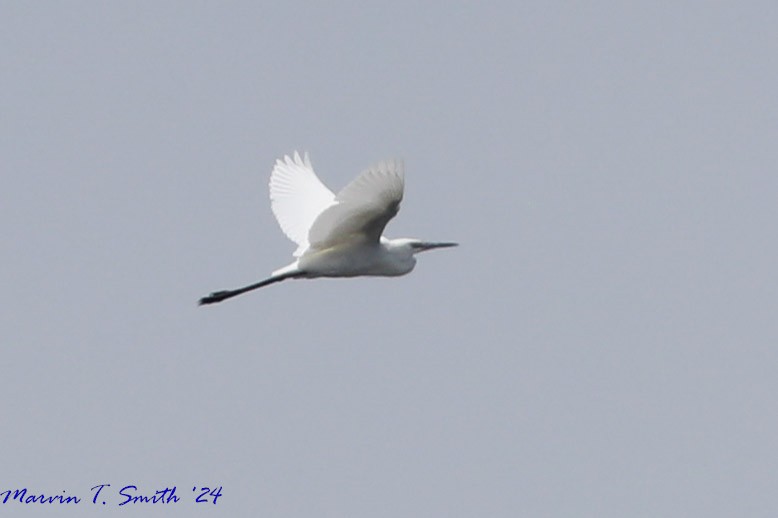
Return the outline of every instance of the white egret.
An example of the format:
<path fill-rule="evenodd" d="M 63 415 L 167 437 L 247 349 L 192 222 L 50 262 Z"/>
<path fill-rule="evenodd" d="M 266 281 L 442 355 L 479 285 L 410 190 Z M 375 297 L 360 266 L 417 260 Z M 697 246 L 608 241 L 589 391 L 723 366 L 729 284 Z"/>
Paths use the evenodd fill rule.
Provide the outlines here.
<path fill-rule="evenodd" d="M 286 279 L 299 278 L 374 276 L 400 276 L 408 273 L 414 268 L 416 261 L 414 254 L 430 249 L 457 246 L 450 242 L 428 242 L 409 238 L 389 239 L 381 235 L 385 226 L 398 212 L 404 189 L 403 162 L 396 160 L 382 162 L 366 170 L 335 196 L 316 176 L 307 153 L 302 158 L 296 151 L 292 157 L 288 156 L 276 161 L 269 183 L 272 210 L 282 230 L 297 246 L 294 262 L 273 272 L 269 278 L 238 289 L 213 292 L 199 301 L 200 305 L 215 303 Z"/>

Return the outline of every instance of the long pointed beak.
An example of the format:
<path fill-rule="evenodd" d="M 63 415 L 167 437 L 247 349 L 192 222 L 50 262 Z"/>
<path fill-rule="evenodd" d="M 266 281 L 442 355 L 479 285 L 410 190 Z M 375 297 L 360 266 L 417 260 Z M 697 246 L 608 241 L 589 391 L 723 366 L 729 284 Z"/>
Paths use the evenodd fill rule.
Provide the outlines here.
<path fill-rule="evenodd" d="M 419 245 L 420 251 L 424 251 L 439 248 L 454 247 L 459 245 L 458 243 L 450 242 L 424 242 Z"/>

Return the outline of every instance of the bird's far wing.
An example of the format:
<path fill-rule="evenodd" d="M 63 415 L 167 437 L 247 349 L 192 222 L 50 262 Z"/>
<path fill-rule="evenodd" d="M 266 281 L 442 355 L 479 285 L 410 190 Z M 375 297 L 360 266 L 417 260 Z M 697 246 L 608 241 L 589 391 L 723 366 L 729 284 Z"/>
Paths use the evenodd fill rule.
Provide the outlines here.
<path fill-rule="evenodd" d="M 308 237 L 311 227 L 318 216 L 328 207 L 334 203 L 335 196 L 319 179 L 314 172 L 307 152 L 302 159 L 296 150 L 293 157 L 287 155 L 282 159 L 278 159 L 271 174 L 269 185 L 271 208 L 284 234 L 299 246 L 293 255 L 298 256 L 308 247 Z"/>
<path fill-rule="evenodd" d="M 337 194 L 334 204 L 325 210 L 313 223 L 308 238 L 312 247 L 321 249 L 351 241 L 378 242 L 386 225 L 398 212 L 400 203 L 403 197 L 404 179 L 403 163 L 398 160 L 382 162 L 366 170 Z"/>

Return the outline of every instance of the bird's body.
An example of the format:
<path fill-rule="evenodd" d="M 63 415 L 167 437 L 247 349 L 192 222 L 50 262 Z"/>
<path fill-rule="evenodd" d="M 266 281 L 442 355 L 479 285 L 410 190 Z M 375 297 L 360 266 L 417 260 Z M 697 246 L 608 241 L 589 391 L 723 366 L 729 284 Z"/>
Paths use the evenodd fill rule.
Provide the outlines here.
<path fill-rule="evenodd" d="M 344 277 L 367 276 L 400 276 L 408 273 L 414 268 L 416 261 L 410 247 L 385 238 L 377 243 L 346 243 L 337 245 L 321 250 L 309 249 L 296 261 L 286 268 L 298 268 L 302 271 L 306 272 L 308 277 Z"/>
<path fill-rule="evenodd" d="M 336 195 L 324 186 L 314 172 L 307 152 L 302 159 L 296 151 L 293 157 L 287 156 L 277 161 L 270 178 L 270 195 L 273 212 L 285 234 L 298 245 L 294 262 L 273 272 L 268 279 L 240 289 L 215 292 L 200 300 L 200 304 L 211 304 L 285 279 L 294 278 L 376 276 L 399 276 L 411 272 L 416 264 L 415 253 L 434 248 L 456 246 L 456 243 L 432 243 L 409 238 L 389 239 L 381 235 L 388 221 L 397 214 L 404 191 L 403 163 L 398 161 L 386 161 L 369 168 Z"/>

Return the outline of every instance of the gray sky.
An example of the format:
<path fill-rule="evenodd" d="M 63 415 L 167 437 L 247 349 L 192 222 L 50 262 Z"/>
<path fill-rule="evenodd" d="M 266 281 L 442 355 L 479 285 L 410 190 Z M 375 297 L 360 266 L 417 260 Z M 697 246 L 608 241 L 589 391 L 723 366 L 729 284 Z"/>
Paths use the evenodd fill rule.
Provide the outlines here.
<path fill-rule="evenodd" d="M 449 2 L 317 3 L 3 2 L 0 20 L 0 118 L 2 267 L 3 445 L 0 491 L 25 487 L 34 493 L 80 495 L 85 501 L 70 509 L 8 503 L 0 508 L 17 516 L 150 516 L 148 508 L 117 507 L 119 487 L 136 484 L 144 495 L 175 485 L 182 502 L 154 509 L 152 516 L 292 516 L 773 517 L 778 513 L 777 305 L 778 8 L 774 2 L 453 3 Z M 395 155 L 406 160 L 406 197 L 387 235 L 458 241 L 460 248 L 423 254 L 413 274 L 397 279 L 290 281 L 208 308 L 195 301 L 212 290 L 242 286 L 289 262 L 294 248 L 277 227 L 267 200 L 267 181 L 274 159 L 296 149 L 310 151 L 317 173 L 337 190 L 369 164 Z M 217 505 L 193 503 L 192 486 L 223 486 Z M 91 505 L 90 486 L 112 483 L 107 506 Z"/>

